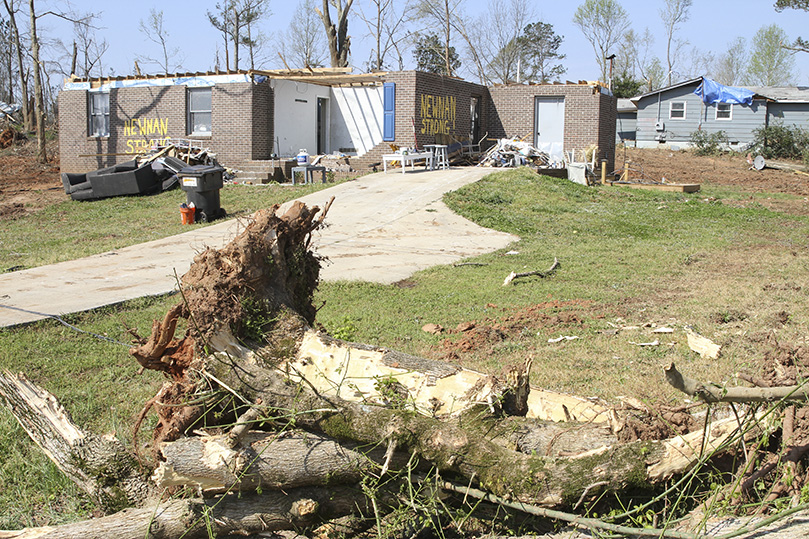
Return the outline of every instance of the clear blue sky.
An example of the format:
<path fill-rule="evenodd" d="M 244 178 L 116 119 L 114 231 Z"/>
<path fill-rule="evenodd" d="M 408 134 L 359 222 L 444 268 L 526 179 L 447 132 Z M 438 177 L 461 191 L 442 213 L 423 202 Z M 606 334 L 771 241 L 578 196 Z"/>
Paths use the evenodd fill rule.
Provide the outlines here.
<path fill-rule="evenodd" d="M 214 10 L 215 0 L 180 1 L 168 0 L 160 3 L 147 0 L 134 3 L 113 2 L 101 3 L 96 0 L 72 0 L 71 5 L 79 11 L 99 13 L 99 32 L 111 45 L 105 56 L 105 74 L 111 67 L 116 74 L 131 74 L 135 54 L 158 56 L 158 48 L 139 32 L 139 19 L 146 19 L 152 7 L 163 11 L 169 45 L 181 48 L 184 57 L 183 68 L 188 71 L 204 71 L 212 68 L 216 47 L 221 40 L 206 18 L 206 10 Z M 733 3 L 696 0 L 690 10 L 690 16 L 678 35 L 702 51 L 710 51 L 718 55 L 726 51 L 728 43 L 738 36 L 750 39 L 761 26 L 777 23 L 792 38 L 800 35 L 809 39 L 809 12 L 789 10 L 777 14 L 772 1 L 742 0 Z M 563 50 L 567 57 L 564 63 L 567 68 L 566 78 L 570 80 L 596 80 L 600 74 L 591 46 L 571 20 L 580 2 L 537 2 L 533 4 L 537 17 L 533 20 L 542 20 L 553 25 L 556 32 L 564 37 Z M 665 37 L 659 14 L 663 0 L 618 0 L 630 16 L 633 28 L 641 34 L 647 26 L 656 37 L 654 53 L 665 62 Z M 292 18 L 297 1 L 270 0 L 272 14 L 261 25 L 266 34 L 282 34 Z M 370 45 L 364 37 L 366 29 L 362 21 L 352 18 L 348 30 L 352 37 L 352 62 L 358 69 L 367 58 Z M 52 18 L 41 22 L 45 36 L 71 42 L 71 28 Z M 796 54 L 796 83 L 809 86 L 809 53 Z M 471 15 L 487 10 L 487 0 L 465 0 L 466 12 Z M 40 11 L 49 6 L 65 6 L 56 0 L 39 0 Z M 355 0 L 354 11 L 359 3 L 366 6 L 367 0 Z M 280 67 L 274 64 L 265 67 L 271 68 Z M 158 71 L 154 66 L 146 71 Z"/>

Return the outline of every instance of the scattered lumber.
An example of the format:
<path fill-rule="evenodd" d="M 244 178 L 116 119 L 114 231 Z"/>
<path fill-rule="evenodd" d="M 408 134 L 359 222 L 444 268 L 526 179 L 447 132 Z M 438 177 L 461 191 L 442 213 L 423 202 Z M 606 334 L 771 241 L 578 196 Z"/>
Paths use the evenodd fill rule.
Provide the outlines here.
<path fill-rule="evenodd" d="M 496 167 L 515 167 L 523 165 L 548 166 L 551 161 L 550 156 L 546 153 L 539 150 L 530 144 L 516 137 L 511 139 L 498 139 L 495 145 L 488 149 L 481 157 L 477 166 Z"/>

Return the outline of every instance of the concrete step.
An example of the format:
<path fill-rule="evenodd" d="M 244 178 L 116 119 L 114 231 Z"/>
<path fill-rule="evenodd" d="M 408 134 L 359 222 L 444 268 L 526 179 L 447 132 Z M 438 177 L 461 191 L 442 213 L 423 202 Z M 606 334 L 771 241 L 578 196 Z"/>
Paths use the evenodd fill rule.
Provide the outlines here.
<path fill-rule="evenodd" d="M 256 184 L 263 184 L 272 182 L 275 175 L 271 172 L 252 172 L 240 170 L 235 176 L 234 180 L 241 183 L 245 183 L 250 182 Z"/>

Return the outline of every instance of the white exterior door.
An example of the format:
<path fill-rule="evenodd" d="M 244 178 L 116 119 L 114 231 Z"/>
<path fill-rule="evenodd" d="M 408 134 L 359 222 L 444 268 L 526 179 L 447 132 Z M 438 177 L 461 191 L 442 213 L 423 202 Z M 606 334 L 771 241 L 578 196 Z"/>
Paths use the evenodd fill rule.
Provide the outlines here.
<path fill-rule="evenodd" d="M 564 158 L 564 97 L 535 97 L 535 123 L 534 144 L 536 148 L 549 154 L 552 161 L 562 162 Z"/>

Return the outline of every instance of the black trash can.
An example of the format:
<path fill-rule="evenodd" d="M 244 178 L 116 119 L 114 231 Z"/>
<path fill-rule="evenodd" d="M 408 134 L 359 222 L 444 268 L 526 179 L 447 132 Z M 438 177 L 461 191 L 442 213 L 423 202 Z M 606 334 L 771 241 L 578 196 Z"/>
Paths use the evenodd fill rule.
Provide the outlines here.
<path fill-rule="evenodd" d="M 178 174 L 181 188 L 186 192 L 188 205 L 192 203 L 196 206 L 195 221 L 206 222 L 216 219 L 225 215 L 225 211 L 220 207 L 220 191 L 223 186 L 223 177 L 224 167 L 213 165 L 196 165 L 183 168 Z"/>

